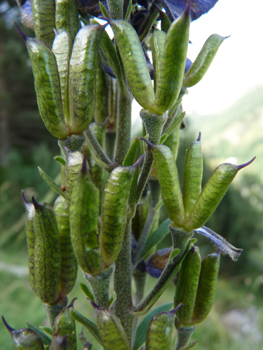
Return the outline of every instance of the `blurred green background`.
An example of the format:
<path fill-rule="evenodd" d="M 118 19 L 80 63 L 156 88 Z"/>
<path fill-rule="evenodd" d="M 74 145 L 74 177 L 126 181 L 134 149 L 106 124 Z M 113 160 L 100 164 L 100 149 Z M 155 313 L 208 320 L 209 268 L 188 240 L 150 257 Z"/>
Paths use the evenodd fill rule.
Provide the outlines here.
<path fill-rule="evenodd" d="M 250 347 L 254 350 L 263 350 L 263 237 L 262 233 L 263 209 L 263 179 L 262 166 L 263 144 L 262 136 L 263 112 L 263 86 L 249 92 L 227 109 L 215 115 L 204 116 L 194 115 L 186 115 L 186 129 L 181 130 L 180 150 L 178 160 L 179 173 L 182 174 L 185 151 L 201 130 L 204 159 L 204 183 L 215 167 L 229 158 L 235 158 L 239 164 L 247 161 L 256 155 L 258 159 L 250 166 L 240 172 L 216 212 L 206 225 L 226 238 L 232 245 L 245 249 L 238 261 L 233 263 L 226 255 L 222 259 L 216 301 L 214 307 L 207 320 L 197 327 L 192 339 L 200 341 L 197 349 L 210 350 L 222 349 L 235 350 L 244 350 Z M 41 178 L 37 170 L 39 164 L 54 180 L 59 172 L 59 164 L 53 159 L 59 152 L 56 140 L 45 130 L 37 110 L 32 73 L 25 46 L 9 19 L 16 18 L 19 22 L 19 16 L 14 0 L 0 1 L 0 313 L 13 328 L 25 328 L 25 319 L 37 326 L 46 324 L 47 320 L 41 303 L 30 289 L 28 278 L 26 243 L 24 231 L 24 208 L 20 193 L 23 188 L 28 199 L 34 194 L 37 200 L 45 200 L 52 204 L 56 196 Z M 79 282 L 85 282 L 79 271 L 78 282 L 68 298 L 78 297 L 74 308 L 93 318 L 93 311 L 79 287 Z M 10 336 L 0 321 L 0 337 L 1 349 L 8 350 L 12 349 Z M 202 256 L 215 250 L 209 241 L 197 236 Z M 175 287 L 171 284 L 157 305 L 172 301 Z M 169 245 L 169 236 L 161 243 L 160 247 Z M 148 283 L 149 288 L 156 282 L 149 276 Z M 91 336 L 86 332 L 87 339 L 92 341 Z M 31 35 L 24 27 L 26 34 Z M 165 218 L 164 211 L 161 220 Z M 5 3 L 11 7 L 4 7 Z"/>

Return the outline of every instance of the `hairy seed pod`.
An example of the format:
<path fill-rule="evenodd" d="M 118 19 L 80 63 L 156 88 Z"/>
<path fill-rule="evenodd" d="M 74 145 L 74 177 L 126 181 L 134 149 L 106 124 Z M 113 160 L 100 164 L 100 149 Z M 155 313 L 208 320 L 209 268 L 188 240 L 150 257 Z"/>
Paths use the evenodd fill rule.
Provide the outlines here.
<path fill-rule="evenodd" d="M 114 35 L 120 54 L 126 75 L 132 92 L 134 97 L 143 108 L 147 109 L 151 107 L 154 101 L 154 91 L 152 85 L 151 80 L 146 61 L 138 36 L 136 32 L 132 26 L 128 22 L 121 20 L 117 20 L 110 22 Z"/>
<path fill-rule="evenodd" d="M 66 187 L 65 192 L 69 201 L 71 200 L 71 196 L 74 185 L 77 177 L 82 165 L 83 159 L 83 155 L 82 153 L 78 151 L 74 152 L 67 150 L 67 157 L 65 169 L 65 183 Z"/>
<path fill-rule="evenodd" d="M 70 58 L 69 79 L 69 88 L 70 110 L 69 120 L 67 121 L 72 133 L 79 134 L 85 131 L 88 127 L 93 117 L 95 107 L 96 89 L 96 76 L 99 53 L 99 47 L 101 35 L 104 27 L 99 25 L 87 25 L 80 30 L 77 34 L 74 42 L 71 59 Z"/>
<path fill-rule="evenodd" d="M 190 145 L 186 152 L 184 168 L 183 179 L 183 197 L 185 212 L 185 216 L 188 217 L 198 198 L 201 192 L 202 179 L 203 171 L 203 157 L 201 151 L 201 134 L 199 133 L 198 139 Z"/>
<path fill-rule="evenodd" d="M 175 163 L 174 156 L 172 152 L 168 147 L 164 145 L 160 145 L 156 146 L 152 144 L 148 141 L 144 139 L 151 148 L 157 172 L 158 179 L 160 183 L 161 189 L 161 193 L 165 208 L 169 217 L 175 224 L 180 225 L 184 222 L 184 213 L 183 200 L 179 180 L 177 168 Z"/>
<path fill-rule="evenodd" d="M 184 74 L 187 51 L 189 39 L 190 13 L 190 2 L 188 2 L 185 12 L 176 20 L 172 23 L 166 35 L 165 45 L 159 78 L 157 82 L 156 96 L 153 108 L 155 112 L 160 114 L 164 113 L 173 106 L 177 99 L 180 92 L 183 80 Z"/>
<path fill-rule="evenodd" d="M 196 297 L 195 306 L 192 319 L 192 324 L 197 324 L 203 322 L 209 313 L 212 307 L 214 302 L 216 289 L 217 279 L 218 274 L 220 265 L 220 252 L 216 252 L 218 253 L 210 254 L 204 258 L 202 262 L 201 270 L 197 292 Z"/>
<path fill-rule="evenodd" d="M 222 42 L 227 38 L 214 34 L 208 38 L 196 59 L 190 68 L 187 72 L 184 77 L 183 84 L 185 87 L 189 87 L 193 86 L 199 82 L 203 77 L 207 71 L 215 56 Z"/>
<path fill-rule="evenodd" d="M 156 93 L 157 84 L 160 78 L 160 73 L 162 69 L 162 61 L 164 53 L 164 48 L 166 36 L 166 33 L 162 31 L 155 29 L 153 32 L 150 43 L 151 45 L 152 54 L 153 58 L 154 74 L 154 89 Z"/>
<path fill-rule="evenodd" d="M 55 28 L 55 0 L 35 0 L 31 1 L 34 23 L 34 28 L 35 34 L 37 38 L 43 40 L 47 44 L 50 49 L 54 38 L 54 33 L 53 29 Z"/>
<path fill-rule="evenodd" d="M 53 42 L 52 48 L 52 52 L 54 53 L 56 59 L 59 76 L 60 82 L 61 96 L 64 116 L 65 120 L 69 120 L 69 93 L 68 89 L 69 67 L 69 62 L 71 54 L 72 44 L 72 40 L 69 35 L 66 31 L 62 31 L 58 34 L 57 34 Z"/>
<path fill-rule="evenodd" d="M 65 123 L 64 120 L 63 110 L 61 96 L 59 75 L 55 56 L 45 43 L 38 39 L 26 38 L 26 45 L 32 65 L 36 93 L 39 112 L 44 123 L 49 132 L 54 136 L 62 139 L 68 136 L 70 132 Z"/>
<path fill-rule="evenodd" d="M 174 302 L 174 305 L 183 304 L 181 308 L 178 311 L 176 317 L 176 325 L 187 325 L 191 323 L 194 308 L 195 304 L 196 295 L 201 267 L 201 259 L 198 247 L 192 246 L 182 263 L 181 270 L 180 268 L 179 274 Z"/>
<path fill-rule="evenodd" d="M 163 312 L 159 313 L 153 317 L 149 325 L 147 330 L 146 341 L 146 345 L 145 350 L 170 350 L 172 341 L 173 321 L 175 313 L 178 309 L 178 306 L 174 310 L 167 312 Z"/>
<path fill-rule="evenodd" d="M 53 331 L 52 340 L 50 345 L 50 349 L 58 350 L 63 349 L 62 345 L 66 345 L 64 350 L 76 350 L 76 329 L 75 320 L 71 317 L 70 313 L 70 309 L 73 308 L 73 304 L 75 300 L 74 298 L 70 305 L 62 310 L 58 315 L 55 320 Z"/>
<path fill-rule="evenodd" d="M 59 279 L 61 259 L 60 255 L 59 236 L 56 218 L 53 209 L 46 203 L 38 204 L 33 197 L 32 200 L 35 210 L 35 215 L 33 221 L 36 240 L 35 242 L 34 257 L 35 285 L 37 293 L 42 302 L 49 304 L 53 304 L 57 300 L 59 293 Z"/>
<path fill-rule="evenodd" d="M 56 25 L 56 29 L 58 33 L 65 31 L 70 35 L 72 42 L 74 42 L 75 36 L 79 29 L 79 25 L 78 12 L 77 3 L 76 1 L 68 0 L 55 0 L 56 4 L 56 10 L 55 17 Z"/>
<path fill-rule="evenodd" d="M 63 298 L 70 293 L 74 286 L 77 276 L 78 264 L 72 246 L 70 234 L 69 213 L 68 203 L 66 199 L 61 196 L 55 201 L 54 207 L 54 211 L 56 218 L 58 227 L 59 237 L 59 242 L 61 257 L 61 267 L 59 277 L 59 294 L 61 298 Z"/>
<path fill-rule="evenodd" d="M 36 332 L 32 330 L 27 328 L 19 329 L 14 329 L 8 325 L 3 316 L 2 315 L 2 319 L 4 323 L 12 338 L 12 340 L 13 346 L 15 350 L 44 350 L 44 345 L 40 337 Z"/>
<path fill-rule="evenodd" d="M 35 282 L 34 265 L 34 258 L 35 240 L 35 236 L 33 224 L 33 219 L 35 214 L 35 210 L 33 204 L 27 201 L 24 194 L 24 191 L 22 191 L 22 197 L 25 207 L 27 214 L 26 222 L 25 227 L 26 237 L 27 241 L 28 259 L 29 275 L 29 279 L 30 285 L 35 294 L 36 294 Z"/>
<path fill-rule="evenodd" d="M 127 218 L 128 201 L 134 173 L 136 168 L 134 166 L 128 167 L 123 167 L 119 166 L 112 171 L 107 180 L 103 193 L 101 215 L 101 224 L 100 245 L 105 265 L 108 266 L 114 262 L 117 258 L 121 249 Z"/>
<path fill-rule="evenodd" d="M 77 177 L 72 193 L 70 209 L 70 223 L 71 239 L 73 247 L 78 263 L 84 272 L 91 275 L 95 275 L 99 273 L 105 268 L 102 260 L 101 253 L 97 251 L 98 245 L 98 229 L 99 207 L 99 191 L 94 184 L 90 181 L 86 167 L 86 160 L 84 159 L 82 168 Z"/>
<path fill-rule="evenodd" d="M 91 302 L 95 310 L 97 324 L 99 329 L 100 334 L 102 343 L 105 350 L 130 350 L 131 348 L 126 334 L 120 321 L 118 317 L 109 310 L 104 308 L 100 308 Z"/>
<path fill-rule="evenodd" d="M 204 225 L 214 212 L 224 196 L 228 188 L 235 177 L 238 171 L 243 168 L 250 164 L 255 158 L 247 163 L 240 165 L 235 165 L 227 163 L 223 163 L 217 167 L 205 185 L 192 210 L 188 219 L 183 226 L 188 230 L 196 229 Z"/>

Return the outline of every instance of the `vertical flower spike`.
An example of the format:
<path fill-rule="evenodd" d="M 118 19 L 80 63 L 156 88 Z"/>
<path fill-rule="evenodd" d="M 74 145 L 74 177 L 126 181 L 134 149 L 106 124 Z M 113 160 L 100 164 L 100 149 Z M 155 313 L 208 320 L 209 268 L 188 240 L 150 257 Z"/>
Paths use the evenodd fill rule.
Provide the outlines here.
<path fill-rule="evenodd" d="M 68 203 L 66 199 L 61 196 L 55 201 L 54 207 L 54 211 L 56 218 L 58 227 L 59 237 L 59 242 L 61 257 L 61 267 L 59 277 L 59 294 L 60 298 L 64 299 L 70 292 L 74 287 L 77 276 L 78 265 L 73 249 L 71 241 L 70 233 L 69 212 Z"/>
<path fill-rule="evenodd" d="M 3 316 L 2 317 L 3 322 L 10 334 L 12 338 L 13 346 L 15 350 L 44 350 L 44 345 L 41 339 L 37 333 L 30 329 L 25 328 L 21 329 L 14 329 L 8 325 Z"/>
<path fill-rule="evenodd" d="M 177 311 L 182 305 L 180 303 L 176 308 L 171 311 L 167 312 L 163 312 L 159 313 L 153 317 L 149 325 L 147 330 L 146 341 L 146 345 L 145 350 L 167 350 L 171 348 L 172 340 L 173 322 L 174 316 Z"/>
<path fill-rule="evenodd" d="M 173 106 L 180 92 L 183 80 L 189 37 L 190 15 L 190 5 L 191 1 L 188 1 L 188 4 L 182 16 L 172 23 L 167 33 L 165 43 L 163 58 L 161 65 L 160 77 L 157 83 L 156 95 L 154 105 L 153 107 L 155 112 L 160 114 L 164 113 Z"/>
<path fill-rule="evenodd" d="M 59 33 L 62 31 L 66 31 L 70 36 L 73 43 L 75 38 L 80 26 L 78 17 L 78 13 L 77 2 L 74 0 L 75 1 L 69 0 L 55 0 L 56 6 L 55 19 L 57 32 Z"/>
<path fill-rule="evenodd" d="M 36 236 L 34 255 L 35 286 L 38 295 L 42 302 L 47 304 L 51 304 L 55 303 L 59 295 L 59 278 L 61 262 L 59 242 L 59 234 L 55 215 L 53 210 L 47 203 L 39 204 L 35 201 L 34 197 L 31 198 L 35 209 L 35 215 L 33 220 L 35 236 Z"/>
<path fill-rule="evenodd" d="M 72 193 L 70 209 L 70 227 L 72 244 L 78 263 L 83 271 L 88 274 L 93 275 L 100 273 L 105 268 L 102 260 L 101 253 L 97 250 L 98 246 L 98 230 L 99 208 L 99 191 L 89 178 L 88 172 L 86 166 L 86 160 L 84 157 L 82 168 L 79 173 L 76 180 Z"/>
<path fill-rule="evenodd" d="M 85 131 L 88 127 L 93 117 L 95 107 L 96 87 L 96 78 L 99 49 L 101 34 L 105 27 L 98 25 L 87 25 L 80 30 L 77 35 L 74 42 L 71 59 L 70 58 L 69 79 L 69 88 L 70 110 L 69 120 L 66 121 L 72 133 L 79 134 Z"/>
<path fill-rule="evenodd" d="M 187 325 L 191 324 L 191 322 L 195 304 L 196 295 L 201 267 L 201 259 L 198 247 L 192 246 L 182 263 L 182 266 L 179 272 L 179 276 L 176 288 L 176 292 L 174 301 L 174 305 L 183 304 L 179 310 L 176 317 L 176 325 L 178 329 L 182 325 Z"/>
<path fill-rule="evenodd" d="M 127 336 L 120 321 L 118 317 L 113 314 L 109 309 L 103 308 L 99 308 L 95 303 L 91 302 L 95 310 L 96 317 L 97 323 L 99 330 L 102 343 L 105 350 L 131 350 Z"/>
<path fill-rule="evenodd" d="M 31 3 L 33 15 L 34 25 L 34 29 L 36 37 L 40 39 L 46 43 L 49 48 L 51 48 L 54 37 L 54 33 L 53 29 L 55 28 L 55 0 L 32 0 Z"/>
<path fill-rule="evenodd" d="M 197 324 L 203 322 L 209 313 L 212 307 L 214 302 L 216 289 L 217 279 L 218 274 L 220 265 L 220 251 L 216 252 L 218 253 L 210 254 L 203 259 L 202 264 L 198 287 L 196 297 L 195 305 L 192 320 L 192 324 Z"/>
<path fill-rule="evenodd" d="M 25 41 L 31 62 L 33 71 L 35 87 L 39 112 L 44 123 L 49 132 L 54 136 L 61 139 L 66 138 L 69 134 L 69 130 L 64 122 L 64 118 L 60 90 L 60 83 L 56 60 L 55 56 L 45 43 L 42 40 L 26 37 L 24 33 L 17 27 L 19 32 Z"/>
<path fill-rule="evenodd" d="M 35 236 L 33 224 L 33 219 L 35 214 L 35 210 L 33 204 L 27 201 L 26 197 L 25 199 L 24 191 L 22 191 L 22 197 L 25 207 L 27 214 L 27 216 L 25 228 L 27 243 L 28 256 L 29 278 L 30 285 L 35 294 L 36 294 L 35 282 L 34 265 L 34 258 L 35 240 Z"/>
<path fill-rule="evenodd" d="M 187 221 L 185 222 L 184 226 L 187 230 L 191 230 L 196 229 L 204 225 L 214 212 L 224 196 L 228 188 L 238 172 L 238 171 L 252 163 L 254 161 L 255 157 L 247 163 L 240 165 L 235 165 L 227 163 L 223 163 L 217 167 L 205 185 L 193 208 Z"/>
<path fill-rule="evenodd" d="M 110 22 L 119 51 L 127 78 L 129 84 L 134 97 L 141 106 L 146 109 L 151 108 L 154 101 L 154 92 L 153 88 L 145 57 L 137 34 L 133 27 L 127 22 L 120 20 L 115 21 Z"/>
<path fill-rule="evenodd" d="M 186 151 L 183 178 L 183 196 L 185 212 L 185 217 L 188 217 L 196 202 L 201 192 L 202 179 L 203 173 L 203 157 L 201 151 L 201 133 L 199 133 L 198 139 L 190 145 L 190 147 Z"/>
<path fill-rule="evenodd" d="M 62 349 L 69 350 L 76 350 L 76 331 L 75 320 L 71 317 L 70 313 L 70 309 L 73 308 L 73 305 L 76 298 L 72 300 L 69 306 L 64 308 L 58 315 L 55 320 L 52 339 L 50 346 L 50 349 L 58 350 Z"/>

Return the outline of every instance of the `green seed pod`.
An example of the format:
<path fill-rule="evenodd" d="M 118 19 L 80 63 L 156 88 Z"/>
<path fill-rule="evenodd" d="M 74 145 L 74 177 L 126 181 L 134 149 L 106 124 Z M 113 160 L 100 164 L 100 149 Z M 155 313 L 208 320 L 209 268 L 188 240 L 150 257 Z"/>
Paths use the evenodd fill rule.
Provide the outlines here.
<path fill-rule="evenodd" d="M 202 181 L 203 169 L 203 157 L 201 151 L 201 134 L 200 132 L 197 141 L 193 142 L 186 152 L 184 168 L 183 179 L 183 196 L 185 212 L 185 216 L 188 217 L 196 202 L 201 192 Z"/>
<path fill-rule="evenodd" d="M 33 72 L 39 112 L 44 123 L 49 132 L 54 136 L 62 139 L 68 136 L 70 132 L 65 123 L 64 120 L 63 110 L 61 96 L 59 75 L 55 56 L 45 43 L 38 39 L 26 38 L 26 45 L 32 65 Z"/>
<path fill-rule="evenodd" d="M 196 295 L 201 267 L 201 259 L 198 247 L 192 246 L 182 263 L 181 270 L 180 268 L 179 274 L 174 302 L 174 305 L 178 305 L 180 302 L 184 305 L 177 311 L 176 321 L 177 329 L 181 325 L 186 325 L 191 324 L 192 317 L 195 304 Z"/>
<path fill-rule="evenodd" d="M 174 156 L 175 161 L 177 158 L 179 146 L 179 141 L 180 127 L 180 123 L 179 123 L 172 132 L 167 138 L 163 144 L 170 148 Z"/>
<path fill-rule="evenodd" d="M 21 329 L 14 329 L 8 325 L 3 316 L 2 315 L 2 319 L 4 323 L 12 338 L 12 340 L 13 346 L 15 350 L 44 350 L 44 345 L 39 335 L 34 331 L 30 329 L 25 328 Z"/>
<path fill-rule="evenodd" d="M 129 344 L 128 338 L 118 317 L 109 310 L 104 308 L 99 308 L 95 303 L 91 302 L 95 310 L 97 324 L 99 329 L 100 334 L 102 343 L 105 350 L 130 350 L 131 348 Z"/>
<path fill-rule="evenodd" d="M 29 275 L 29 279 L 30 285 L 35 294 L 36 294 L 35 282 L 34 267 L 34 256 L 35 240 L 35 236 L 33 224 L 33 219 L 35 214 L 35 210 L 33 204 L 27 201 L 24 194 L 24 191 L 22 191 L 22 197 L 25 207 L 27 214 L 26 222 L 25 227 L 26 237 L 27 241 L 28 259 Z"/>
<path fill-rule="evenodd" d="M 70 209 L 70 226 L 72 245 L 79 264 L 83 271 L 88 274 L 95 275 L 101 272 L 104 268 L 104 266 L 100 252 L 97 251 L 98 245 L 98 229 L 99 207 L 99 191 L 89 178 L 86 167 L 86 161 L 84 158 L 83 166 L 77 177 L 72 193 Z"/>
<path fill-rule="evenodd" d="M 52 342 L 51 340 L 50 349 L 58 350 L 65 348 L 60 346 L 64 345 L 66 350 L 76 350 L 76 331 L 75 320 L 71 317 L 70 313 L 70 309 L 73 308 L 73 304 L 75 300 L 74 298 L 70 305 L 62 310 L 58 315 L 55 320 L 53 331 Z"/>
<path fill-rule="evenodd" d="M 79 172 L 82 166 L 83 160 L 83 155 L 82 153 L 78 151 L 74 152 L 67 150 L 67 157 L 65 169 L 65 185 L 66 187 L 65 192 L 69 201 L 71 200 L 71 196 L 74 185 Z"/>
<path fill-rule="evenodd" d="M 57 32 L 59 33 L 62 31 L 66 31 L 70 35 L 72 42 L 74 42 L 75 36 L 79 29 L 79 24 L 78 13 L 77 2 L 74 0 L 75 1 L 69 0 L 55 0 L 56 4 L 56 14 L 55 12 L 56 28 Z"/>
<path fill-rule="evenodd" d="M 46 203 L 38 204 L 33 197 L 32 200 L 35 210 L 35 215 L 33 220 L 35 236 L 36 236 L 34 255 L 35 286 L 38 295 L 42 302 L 49 304 L 55 303 L 59 295 L 59 279 L 61 259 L 60 257 L 59 236 L 56 218 L 53 209 Z"/>
<path fill-rule="evenodd" d="M 134 97 L 143 108 L 147 109 L 151 107 L 154 101 L 154 91 L 152 85 L 151 80 L 146 61 L 138 36 L 136 32 L 132 26 L 128 22 L 121 20 L 113 21 L 110 22 L 114 35 L 120 54 L 126 75 L 132 92 Z"/>
<path fill-rule="evenodd" d="M 183 226 L 188 230 L 196 229 L 204 225 L 214 212 L 224 196 L 228 188 L 239 170 L 245 167 L 251 163 L 256 158 L 254 158 L 247 163 L 240 165 L 235 165 L 227 163 L 223 163 L 217 167 L 205 185 L 192 210 L 188 219 Z"/>
<path fill-rule="evenodd" d="M 218 274 L 220 265 L 220 252 L 208 255 L 207 257 L 203 259 L 202 264 L 198 287 L 196 297 L 195 305 L 192 320 L 192 324 L 197 324 L 203 322 L 209 313 L 212 307 L 214 302 L 216 289 L 217 279 Z"/>
<path fill-rule="evenodd" d="M 182 195 L 180 187 L 178 173 L 173 154 L 171 150 L 165 145 L 160 145 L 156 146 L 152 144 L 148 141 L 144 139 L 151 148 L 157 172 L 158 179 L 160 183 L 161 189 L 161 193 L 165 208 L 169 217 L 175 224 L 180 225 L 184 222 L 184 211 Z"/>
<path fill-rule="evenodd" d="M 203 77 L 207 71 L 215 56 L 222 42 L 227 38 L 214 34 L 208 38 L 196 59 L 190 68 L 185 75 L 183 81 L 183 85 L 186 87 L 191 87 L 198 83 Z"/>
<path fill-rule="evenodd" d="M 77 277 L 77 273 L 78 267 L 77 262 L 72 246 L 70 234 L 69 213 L 68 203 L 66 199 L 61 196 L 55 201 L 54 208 L 54 212 L 56 217 L 58 228 L 59 236 L 59 240 L 61 259 L 61 267 L 59 277 L 59 294 L 61 298 L 63 298 L 70 293 L 74 286 Z"/>
<path fill-rule="evenodd" d="M 157 84 L 160 78 L 160 74 L 162 69 L 162 63 L 164 52 L 166 33 L 162 31 L 155 29 L 153 32 L 150 43 L 152 52 L 154 71 L 154 89 L 156 93 Z"/>
<path fill-rule="evenodd" d="M 56 35 L 53 43 L 52 50 L 55 56 L 60 80 L 61 98 L 62 100 L 63 112 L 65 120 L 69 120 L 69 93 L 68 89 L 69 67 L 69 62 L 71 54 L 72 45 L 72 41 L 69 34 L 65 31 L 63 31 Z"/>
<path fill-rule="evenodd" d="M 178 308 L 177 306 L 174 310 L 167 312 L 163 312 L 159 313 L 153 317 L 149 325 L 147 330 L 146 341 L 146 345 L 145 350 L 167 350 L 171 348 L 172 340 L 173 322 L 174 316 Z M 178 306 L 181 307 L 181 304 Z"/>
<path fill-rule="evenodd" d="M 34 28 L 35 34 L 37 38 L 43 40 L 47 44 L 50 49 L 54 38 L 54 33 L 53 29 L 55 28 L 55 0 L 35 0 L 31 1 L 34 23 Z"/>
<path fill-rule="evenodd" d="M 84 132 L 88 127 L 93 117 L 95 107 L 96 93 L 96 76 L 99 53 L 99 47 L 101 35 L 104 27 L 99 25 L 87 25 L 80 30 L 77 34 L 74 42 L 71 59 L 70 58 L 69 79 L 70 113 L 69 121 L 67 121 L 72 133 L 78 134 Z"/>
<path fill-rule="evenodd" d="M 127 218 L 128 201 L 133 177 L 136 167 L 133 166 L 129 167 L 123 167 L 119 166 L 112 171 L 107 180 L 103 193 L 101 215 L 101 224 L 100 245 L 102 252 L 104 262 L 106 266 L 111 265 L 117 258 L 121 249 Z"/>
<path fill-rule="evenodd" d="M 189 39 L 190 13 L 190 2 L 189 1 L 186 9 L 182 16 L 172 23 L 167 33 L 165 43 L 163 58 L 161 64 L 161 68 L 159 80 L 157 83 L 156 96 L 153 108 L 155 112 L 160 114 L 164 113 L 173 106 L 177 99 L 180 92 L 183 80 Z"/>

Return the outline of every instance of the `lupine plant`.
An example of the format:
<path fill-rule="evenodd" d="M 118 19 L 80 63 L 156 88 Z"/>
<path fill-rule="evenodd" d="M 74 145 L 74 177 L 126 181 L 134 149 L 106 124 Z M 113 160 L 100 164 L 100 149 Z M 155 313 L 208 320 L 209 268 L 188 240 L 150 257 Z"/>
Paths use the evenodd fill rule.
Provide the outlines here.
<path fill-rule="evenodd" d="M 76 322 L 82 323 L 104 350 L 172 349 L 185 350 L 193 348 L 197 342 L 190 340 L 196 325 L 205 320 L 214 302 L 221 253 L 229 255 L 235 261 L 243 251 L 232 246 L 223 238 L 204 225 L 216 209 L 238 171 L 253 161 L 240 165 L 225 163 L 218 166 L 202 189 L 203 160 L 201 150 L 201 133 L 186 151 L 182 185 L 179 181 L 176 163 L 179 133 L 184 119 L 182 100 L 186 92 L 203 78 L 224 38 L 215 34 L 209 37 L 193 63 L 187 57 L 190 23 L 212 8 L 217 1 L 141 0 L 137 2 L 125 0 L 18 0 L 23 24 L 34 30 L 35 38 L 28 37 L 16 26 L 26 45 L 32 66 L 39 112 L 48 131 L 58 139 L 60 154 L 54 158 L 61 164 L 61 184 L 57 184 L 39 167 L 40 176 L 59 194 L 53 206 L 22 195 L 27 213 L 26 229 L 30 286 L 43 303 L 50 323 L 49 327 L 38 328 L 27 322 L 27 328 L 13 329 L 3 317 L 3 321 L 11 335 L 14 349 L 77 350 Z M 78 267 L 82 270 L 86 283 L 81 284 L 82 290 L 94 308 L 96 324 L 74 309 L 74 299 L 68 304 L 67 296 L 75 284 Z M 134 98 L 142 106 L 140 116 L 143 126 L 140 134 L 131 139 L 131 105 Z M 207 257 L 201 258 L 194 234 L 200 234 L 211 240 L 215 247 Z M 175 285 L 175 299 L 155 309 L 154 305 L 171 282 Z M 170 232 L 173 245 L 157 251 L 156 246 Z M 148 274 L 156 278 L 156 285 L 145 295 Z M 164 205 L 169 219 L 159 223 L 160 209 Z M 84 350 L 93 347 L 81 336 Z M 111 279 L 114 287 L 113 296 L 109 295 Z M 140 324 L 137 319 L 144 316 Z M 132 291 L 132 279 L 135 287 Z"/>

